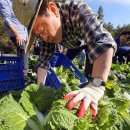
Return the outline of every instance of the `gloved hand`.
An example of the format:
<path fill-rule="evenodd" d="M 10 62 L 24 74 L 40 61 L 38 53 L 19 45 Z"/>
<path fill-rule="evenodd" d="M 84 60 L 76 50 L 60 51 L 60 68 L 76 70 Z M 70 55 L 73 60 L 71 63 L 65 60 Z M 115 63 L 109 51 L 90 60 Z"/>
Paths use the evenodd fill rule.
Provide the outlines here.
<path fill-rule="evenodd" d="M 92 113 L 92 118 L 95 119 L 97 114 L 98 101 L 102 98 L 104 94 L 105 88 L 106 87 L 102 86 L 97 87 L 95 86 L 90 82 L 86 87 L 79 90 L 73 91 L 68 94 L 64 96 L 64 100 L 66 100 L 70 99 L 71 100 L 67 103 L 66 107 L 70 110 L 74 108 L 78 103 L 79 102 L 81 101 L 80 106 L 78 110 L 77 115 L 80 119 L 81 118 L 87 113 L 87 108 L 90 106 Z"/>

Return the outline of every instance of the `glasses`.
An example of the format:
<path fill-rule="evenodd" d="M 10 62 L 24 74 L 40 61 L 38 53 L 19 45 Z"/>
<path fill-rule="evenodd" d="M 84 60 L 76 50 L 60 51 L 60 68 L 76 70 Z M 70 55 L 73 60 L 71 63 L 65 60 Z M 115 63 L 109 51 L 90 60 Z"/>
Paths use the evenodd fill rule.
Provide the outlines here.
<path fill-rule="evenodd" d="M 43 40 L 43 39 L 48 37 L 47 29 L 44 27 L 44 29 L 43 27 L 41 32 L 37 37 L 37 39 L 42 40 Z M 44 17 L 44 16 L 43 15 L 43 17 Z"/>
<path fill-rule="evenodd" d="M 40 33 L 39 37 L 44 38 L 48 36 L 48 34 L 46 30 L 43 30 L 41 34 Z"/>
<path fill-rule="evenodd" d="M 46 30 L 43 30 L 42 33 L 41 32 L 38 37 L 37 35 L 36 37 L 38 41 L 44 40 L 43 39 L 48 37 L 48 34 Z"/>

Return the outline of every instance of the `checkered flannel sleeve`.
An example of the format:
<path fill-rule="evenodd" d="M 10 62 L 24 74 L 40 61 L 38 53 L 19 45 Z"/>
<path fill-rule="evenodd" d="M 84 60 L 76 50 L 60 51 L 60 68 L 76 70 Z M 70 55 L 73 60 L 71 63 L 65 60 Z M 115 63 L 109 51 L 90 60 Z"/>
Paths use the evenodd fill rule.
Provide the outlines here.
<path fill-rule="evenodd" d="M 109 32 L 103 27 L 103 21 L 102 21 L 98 19 L 97 20 L 97 15 L 93 13 L 91 9 L 88 5 L 84 4 L 82 4 L 81 6 L 80 4 L 79 10 L 80 14 L 79 12 L 79 17 L 80 25 L 83 25 L 83 33 L 85 44 L 88 45 L 88 51 L 89 57 L 92 63 L 98 56 L 99 56 L 103 53 L 108 49 L 111 47 L 113 47 L 116 52 L 116 44 L 113 38 Z"/>
<path fill-rule="evenodd" d="M 40 59 L 38 63 L 38 67 L 45 69 L 49 69 L 50 67 L 50 59 L 53 54 L 55 50 L 55 44 L 49 43 L 44 43 L 42 44 L 40 50 L 41 48 L 40 54 L 40 58 L 38 59 Z"/>

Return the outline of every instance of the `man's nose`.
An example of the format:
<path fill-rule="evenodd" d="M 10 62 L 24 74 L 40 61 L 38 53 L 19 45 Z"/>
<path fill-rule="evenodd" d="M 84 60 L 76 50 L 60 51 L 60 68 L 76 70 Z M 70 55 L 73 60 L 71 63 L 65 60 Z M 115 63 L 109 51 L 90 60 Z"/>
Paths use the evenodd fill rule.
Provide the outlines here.
<path fill-rule="evenodd" d="M 42 37 L 42 40 L 46 42 L 48 41 L 48 37 L 46 36 L 47 37 Z"/>

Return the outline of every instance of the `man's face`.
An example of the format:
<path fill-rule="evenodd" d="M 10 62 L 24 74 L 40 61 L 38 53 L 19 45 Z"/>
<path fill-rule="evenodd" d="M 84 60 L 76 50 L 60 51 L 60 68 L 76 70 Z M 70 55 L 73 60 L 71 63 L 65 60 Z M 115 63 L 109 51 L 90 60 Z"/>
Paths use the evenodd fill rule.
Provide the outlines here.
<path fill-rule="evenodd" d="M 33 30 L 33 34 L 37 36 L 41 41 L 52 43 L 56 43 L 56 44 L 61 42 L 62 38 L 62 30 L 60 16 L 59 12 L 56 6 L 54 5 L 50 5 L 48 11 L 48 15 L 38 16 L 34 25 Z M 50 7 L 53 6 L 53 9 Z"/>
<path fill-rule="evenodd" d="M 127 42 L 129 37 L 130 37 L 127 33 L 126 35 L 121 35 L 120 38 L 120 42 L 122 43 L 126 43 Z"/>

